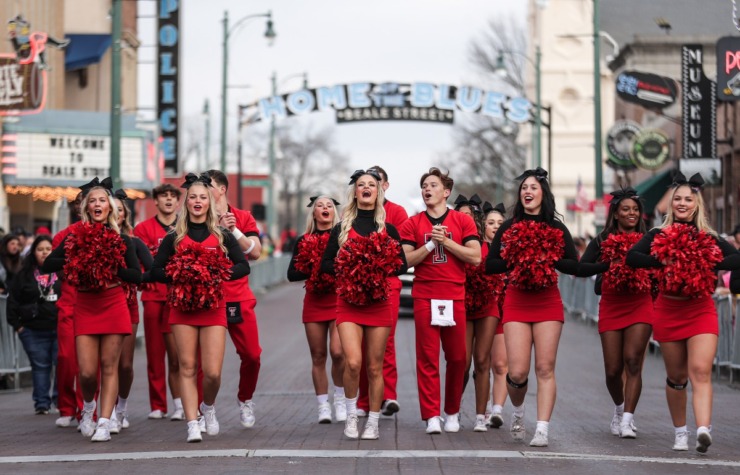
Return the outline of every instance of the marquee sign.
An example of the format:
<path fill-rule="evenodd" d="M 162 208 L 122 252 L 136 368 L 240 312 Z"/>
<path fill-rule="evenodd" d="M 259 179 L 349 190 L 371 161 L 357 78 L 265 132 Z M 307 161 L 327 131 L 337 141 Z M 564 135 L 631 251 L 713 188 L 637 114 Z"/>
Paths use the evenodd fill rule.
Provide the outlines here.
<path fill-rule="evenodd" d="M 179 107 L 179 40 L 181 36 L 179 25 L 179 0 L 158 0 L 158 48 L 157 77 L 158 95 L 157 112 L 162 140 L 160 145 L 164 159 L 164 167 L 166 172 L 173 174 L 178 174 L 179 164 L 178 129 L 179 121 L 178 111 Z"/>
<path fill-rule="evenodd" d="M 30 114 L 40 112 L 43 108 L 46 100 L 47 82 L 46 71 L 40 68 L 37 63 L 23 64 L 18 63 L 15 56 L 9 55 L 0 55 L 0 116 Z"/>
<path fill-rule="evenodd" d="M 683 112 L 682 117 L 683 139 L 683 158 L 716 158 L 716 110 L 715 106 L 716 88 L 716 83 L 705 76 L 703 69 L 703 47 L 698 44 L 688 44 L 682 46 L 682 88 Z"/>
<path fill-rule="evenodd" d="M 435 84 L 423 82 L 406 84 L 398 83 L 379 83 L 361 82 L 301 90 L 288 94 L 261 99 L 252 106 L 257 108 L 254 121 L 268 120 L 274 117 L 280 119 L 296 115 L 301 115 L 316 111 L 334 111 L 337 123 L 348 123 L 362 121 L 380 121 L 393 120 L 453 123 L 456 111 L 478 113 L 494 118 L 505 119 L 518 123 L 530 121 L 532 104 L 525 97 L 512 97 L 502 93 L 469 86 L 457 87 L 446 84 Z"/>
<path fill-rule="evenodd" d="M 625 101 L 637 104 L 647 108 L 653 108 L 662 109 L 674 103 L 676 99 L 678 90 L 676 82 L 672 78 L 636 71 L 624 71 L 618 75 L 616 82 L 617 95 Z"/>
<path fill-rule="evenodd" d="M 735 101 L 740 99 L 740 37 L 734 36 L 720 38 L 717 42 L 716 48 L 717 52 L 716 63 L 717 61 L 717 98 L 722 101 Z"/>

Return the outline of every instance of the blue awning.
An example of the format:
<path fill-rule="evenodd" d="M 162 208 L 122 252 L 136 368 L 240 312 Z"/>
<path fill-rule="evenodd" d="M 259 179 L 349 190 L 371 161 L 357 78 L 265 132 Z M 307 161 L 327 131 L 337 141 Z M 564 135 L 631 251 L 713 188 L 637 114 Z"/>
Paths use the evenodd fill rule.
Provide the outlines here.
<path fill-rule="evenodd" d="M 70 45 L 66 48 L 65 63 L 65 71 L 71 71 L 84 68 L 88 66 L 99 62 L 112 42 L 110 34 L 69 34 L 65 36 L 70 40 Z"/>

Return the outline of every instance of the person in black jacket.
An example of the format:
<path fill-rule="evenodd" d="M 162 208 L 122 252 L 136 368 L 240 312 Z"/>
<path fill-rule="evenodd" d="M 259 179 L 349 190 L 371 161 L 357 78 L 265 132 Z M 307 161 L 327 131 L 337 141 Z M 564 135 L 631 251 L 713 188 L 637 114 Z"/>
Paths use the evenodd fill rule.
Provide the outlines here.
<path fill-rule="evenodd" d="M 36 414 L 41 415 L 48 414 L 52 403 L 56 403 L 57 395 L 56 387 L 52 387 L 52 367 L 56 364 L 57 354 L 57 310 L 56 303 L 61 291 L 61 282 L 55 273 L 45 274 L 40 272 L 40 268 L 46 258 L 52 252 L 52 238 L 47 235 L 40 235 L 32 243 L 29 254 L 25 257 L 21 268 L 10 288 L 7 314 L 8 322 L 17 333 L 29 358 L 32 369 L 33 391 L 32 396 Z"/>

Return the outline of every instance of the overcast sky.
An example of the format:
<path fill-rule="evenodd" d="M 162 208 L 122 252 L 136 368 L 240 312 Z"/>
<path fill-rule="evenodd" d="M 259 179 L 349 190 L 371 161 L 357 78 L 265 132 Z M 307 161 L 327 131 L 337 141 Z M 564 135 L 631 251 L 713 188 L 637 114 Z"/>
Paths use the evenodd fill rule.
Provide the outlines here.
<path fill-rule="evenodd" d="M 210 160 L 218 161 L 220 129 L 220 92 L 222 57 L 222 22 L 224 11 L 228 9 L 231 26 L 244 16 L 272 11 L 277 39 L 271 48 L 264 38 L 265 20 L 261 18 L 249 21 L 229 39 L 229 85 L 250 85 L 248 89 L 230 89 L 228 107 L 230 122 L 228 128 L 229 140 L 234 142 L 236 133 L 236 103 L 248 103 L 270 95 L 270 77 L 273 71 L 277 73 L 280 94 L 301 88 L 301 78 L 281 79 L 307 72 L 310 88 L 355 82 L 426 82 L 460 85 L 477 83 L 467 59 L 470 40 L 485 31 L 489 19 L 512 16 L 524 24 L 527 2 L 523 0 L 393 0 L 354 1 L 340 0 L 192 0 L 181 2 L 181 131 L 187 121 L 196 121 L 206 99 L 210 101 L 212 122 Z M 399 122 L 334 125 L 334 113 L 327 112 L 286 119 L 317 128 L 333 126 L 338 149 L 350 157 L 350 170 L 380 164 L 388 171 L 391 185 L 388 197 L 410 209 L 413 200 L 419 198 L 418 179 L 424 171 L 435 164 L 435 158 L 452 147 L 450 126 L 426 123 Z M 140 106 L 154 106 L 154 66 L 140 67 Z M 153 44 L 154 20 L 141 19 L 139 35 L 144 44 Z M 155 2 L 140 2 L 140 15 L 147 15 Z M 141 48 L 141 58 L 146 59 L 148 48 Z"/>

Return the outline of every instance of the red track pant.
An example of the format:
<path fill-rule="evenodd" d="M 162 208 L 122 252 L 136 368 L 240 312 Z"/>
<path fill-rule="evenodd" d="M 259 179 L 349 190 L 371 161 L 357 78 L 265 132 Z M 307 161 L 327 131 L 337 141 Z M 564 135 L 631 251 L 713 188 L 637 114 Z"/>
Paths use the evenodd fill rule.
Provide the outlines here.
<path fill-rule="evenodd" d="M 414 298 L 414 313 L 416 336 L 417 379 L 421 416 L 423 420 L 441 415 L 440 373 L 439 368 L 440 340 L 446 363 L 444 413 L 449 414 L 457 414 L 460 409 L 463 387 L 463 381 L 466 363 L 466 314 L 463 300 L 454 300 L 454 318 L 456 325 L 452 327 L 431 326 L 431 300 Z"/>
<path fill-rule="evenodd" d="M 259 344 L 259 340 L 256 316 L 254 310 L 256 303 L 255 299 L 240 302 L 242 317 L 243 321 L 240 323 L 228 323 L 228 331 L 241 361 L 240 370 L 240 375 L 238 391 L 238 398 L 241 402 L 251 400 L 256 388 L 261 362 L 260 358 L 262 349 Z"/>
<path fill-rule="evenodd" d="M 78 374 L 78 364 L 76 356 L 76 348 L 72 310 L 59 305 L 58 312 L 57 337 L 58 341 L 57 369 L 56 376 L 57 380 L 58 398 L 57 405 L 61 416 L 70 416 L 78 418 L 83 404 L 81 388 L 76 382 Z"/>
<path fill-rule="evenodd" d="M 166 350 L 163 332 L 169 327 L 164 319 L 168 318 L 165 301 L 143 301 L 144 311 L 143 320 L 144 324 L 145 344 L 147 359 L 147 370 L 150 405 L 152 411 L 157 410 L 167 413 L 167 383 Z"/>

